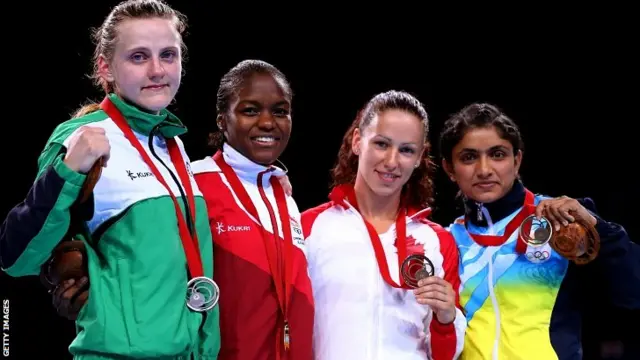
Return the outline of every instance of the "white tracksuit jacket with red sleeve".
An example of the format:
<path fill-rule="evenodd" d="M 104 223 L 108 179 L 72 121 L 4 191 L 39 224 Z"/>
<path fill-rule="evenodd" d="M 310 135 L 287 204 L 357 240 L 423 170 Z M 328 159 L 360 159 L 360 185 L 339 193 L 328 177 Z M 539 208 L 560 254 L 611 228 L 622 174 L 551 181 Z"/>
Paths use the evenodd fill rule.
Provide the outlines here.
<path fill-rule="evenodd" d="M 355 206 L 355 197 L 352 185 L 343 185 L 333 190 L 329 202 L 303 212 L 302 225 L 307 247 L 307 257 L 315 304 L 314 333 L 313 338 L 315 360 L 337 360 L 348 359 L 371 360 L 421 360 L 426 359 L 445 360 L 456 359 L 462 351 L 467 320 L 460 310 L 457 293 L 460 283 L 458 269 L 458 252 L 451 234 L 442 227 L 426 219 L 430 209 L 407 211 L 406 232 L 407 245 L 411 253 L 424 253 L 434 264 L 435 275 L 447 280 L 456 292 L 457 315 L 453 323 L 445 325 L 438 322 L 429 306 L 418 304 L 412 291 L 393 287 L 385 282 L 381 274 L 369 234 L 361 216 Z M 399 283 L 399 264 L 396 243 L 395 224 L 385 233 L 379 235 L 392 279 Z"/>

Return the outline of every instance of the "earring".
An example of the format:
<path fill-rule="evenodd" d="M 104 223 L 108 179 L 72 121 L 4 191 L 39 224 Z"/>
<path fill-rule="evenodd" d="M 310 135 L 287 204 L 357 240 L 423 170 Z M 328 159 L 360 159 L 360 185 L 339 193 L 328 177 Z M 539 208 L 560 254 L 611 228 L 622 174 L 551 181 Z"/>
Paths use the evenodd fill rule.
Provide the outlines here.
<path fill-rule="evenodd" d="M 417 168 L 420 166 L 420 163 L 416 163 L 414 167 Z"/>
<path fill-rule="evenodd" d="M 359 153 L 358 149 L 354 149 L 356 150 L 353 150 L 354 155 L 358 155 Z"/>

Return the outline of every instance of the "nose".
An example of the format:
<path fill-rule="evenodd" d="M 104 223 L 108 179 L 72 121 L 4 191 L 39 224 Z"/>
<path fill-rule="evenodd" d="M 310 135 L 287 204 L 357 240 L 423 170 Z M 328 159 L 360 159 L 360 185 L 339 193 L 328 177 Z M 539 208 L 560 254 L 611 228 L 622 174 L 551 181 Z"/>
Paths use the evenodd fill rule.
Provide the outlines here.
<path fill-rule="evenodd" d="M 491 166 L 490 159 L 489 159 L 485 156 L 481 156 L 478 162 L 477 163 L 477 167 L 476 171 L 478 176 L 482 178 L 487 178 L 491 176 L 493 171 Z"/>
<path fill-rule="evenodd" d="M 153 79 L 154 78 L 162 78 L 165 74 L 166 72 L 162 63 L 160 59 L 156 57 L 154 57 L 150 63 L 149 61 L 149 77 Z"/>
<path fill-rule="evenodd" d="M 398 152 L 397 150 L 393 148 L 389 148 L 386 152 L 384 165 L 387 170 L 394 170 L 398 165 Z"/>
<path fill-rule="evenodd" d="M 272 115 L 269 111 L 262 111 L 259 116 L 258 119 L 258 127 L 262 130 L 269 131 L 275 128 L 275 121 Z"/>

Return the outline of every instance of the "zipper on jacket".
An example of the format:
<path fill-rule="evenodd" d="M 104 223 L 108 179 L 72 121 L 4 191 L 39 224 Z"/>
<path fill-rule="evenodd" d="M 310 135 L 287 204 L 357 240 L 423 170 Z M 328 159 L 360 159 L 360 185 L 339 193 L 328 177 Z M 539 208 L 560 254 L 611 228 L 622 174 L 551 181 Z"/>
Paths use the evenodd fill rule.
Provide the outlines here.
<path fill-rule="evenodd" d="M 283 292 L 286 299 L 282 300 L 286 303 L 287 290 L 286 277 L 286 270 L 284 262 L 284 255 L 282 247 L 282 241 L 279 240 L 277 219 L 270 202 L 264 190 L 263 181 L 263 174 L 270 170 L 259 172 L 257 180 L 258 189 L 261 197 L 267 208 L 272 226 L 273 237 L 276 249 L 276 261 L 281 278 L 276 280 L 274 275 L 274 281 L 281 281 Z M 287 310 L 289 309 L 281 309 L 283 315 L 285 338 L 285 345 L 288 341 L 290 336 L 290 331 Z M 284 238 L 284 226 L 288 226 L 288 224 L 280 224 L 283 228 L 282 232 Z"/>
<path fill-rule="evenodd" d="M 159 131 L 161 127 L 166 126 L 161 123 L 155 126 L 152 130 L 149 136 L 148 141 L 148 146 L 152 154 L 164 167 L 168 171 L 179 190 L 184 206 L 187 226 L 192 236 L 194 235 L 195 231 L 194 224 L 191 217 L 191 209 L 190 209 L 187 197 L 182 185 L 175 174 L 171 170 L 165 163 L 157 154 L 154 149 L 153 140 Z"/>
<path fill-rule="evenodd" d="M 494 284 L 493 261 L 493 256 L 498 252 L 496 251 L 489 257 L 488 266 L 488 282 L 489 292 L 491 299 L 495 317 L 495 337 L 493 346 L 492 351 L 492 360 L 498 360 L 498 353 L 500 338 L 501 329 L 500 314 L 497 298 L 495 292 Z"/>

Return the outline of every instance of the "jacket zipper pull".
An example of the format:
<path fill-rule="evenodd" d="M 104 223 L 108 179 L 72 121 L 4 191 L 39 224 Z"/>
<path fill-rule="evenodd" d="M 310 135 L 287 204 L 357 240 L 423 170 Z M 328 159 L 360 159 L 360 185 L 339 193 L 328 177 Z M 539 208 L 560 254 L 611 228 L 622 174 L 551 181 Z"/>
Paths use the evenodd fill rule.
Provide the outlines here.
<path fill-rule="evenodd" d="M 483 205 L 482 203 L 476 203 L 477 207 L 477 221 L 482 221 L 483 219 L 482 209 Z"/>
<path fill-rule="evenodd" d="M 290 347 L 290 329 L 289 324 L 287 320 L 285 320 L 284 327 L 284 345 L 285 351 L 288 351 Z"/>

